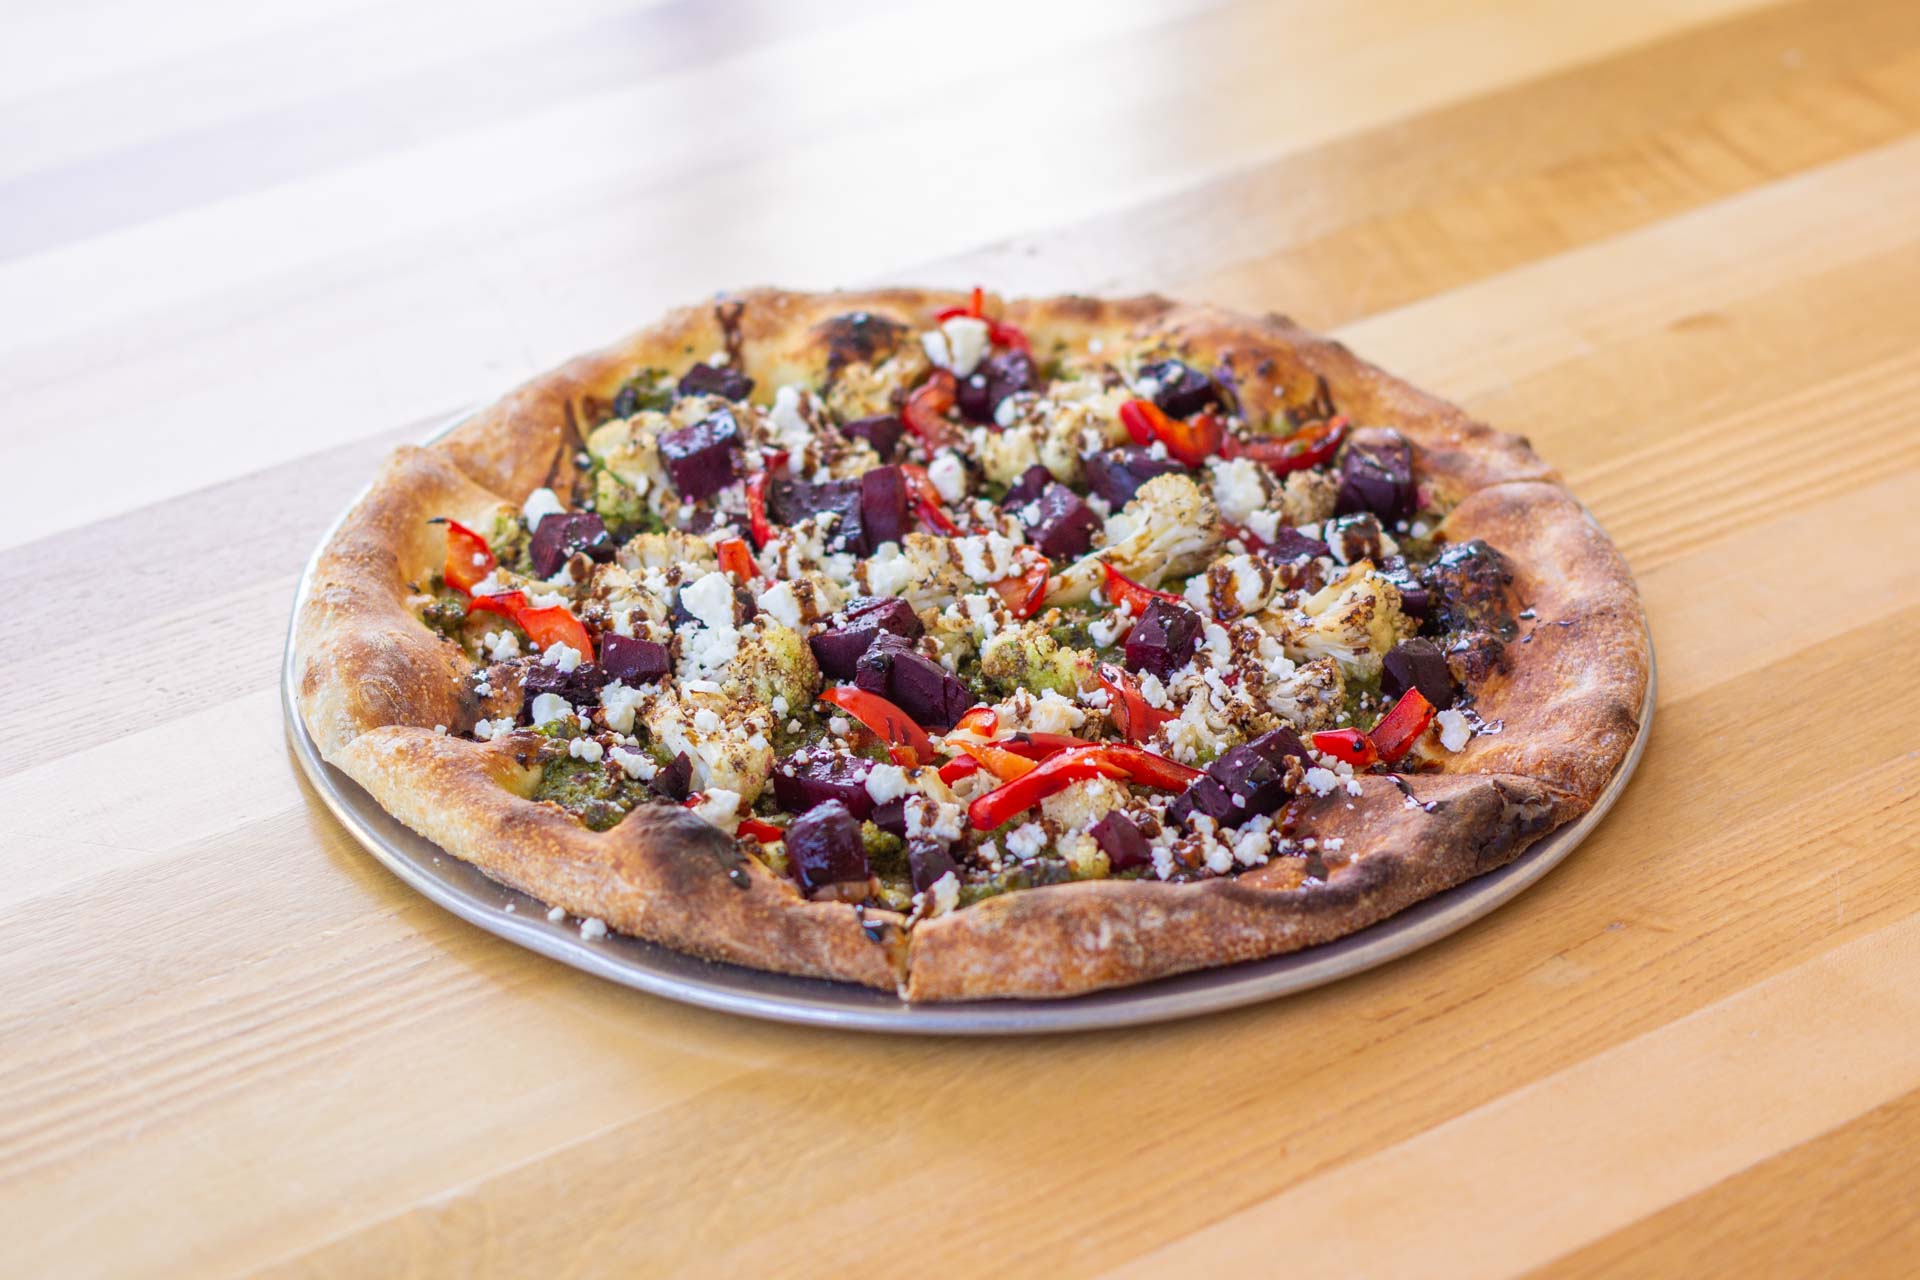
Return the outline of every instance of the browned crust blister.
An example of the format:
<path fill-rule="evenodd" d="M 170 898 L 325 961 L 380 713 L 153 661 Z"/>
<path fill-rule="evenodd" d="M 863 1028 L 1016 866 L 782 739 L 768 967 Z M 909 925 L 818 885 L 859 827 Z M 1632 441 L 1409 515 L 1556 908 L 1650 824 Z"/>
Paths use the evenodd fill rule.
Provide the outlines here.
<path fill-rule="evenodd" d="M 468 658 L 424 627 L 409 604 L 445 552 L 433 515 L 482 526 L 535 487 L 571 485 L 578 450 L 627 375 L 649 365 L 676 370 L 725 350 L 756 380 L 756 400 L 789 382 L 820 380 L 840 359 L 871 358 L 891 326 L 848 327 L 842 318 L 857 312 L 899 325 L 905 342 L 940 308 L 965 302 L 957 292 L 894 289 L 832 295 L 755 290 L 676 311 L 646 330 L 526 384 L 428 448 L 400 450 L 323 551 L 297 625 L 297 701 L 320 750 L 405 823 L 494 878 L 612 928 L 712 959 L 899 990 L 911 1000 L 1062 996 L 1287 952 L 1349 934 L 1517 856 L 1536 838 L 1589 807 L 1631 748 L 1649 675 L 1644 619 L 1630 576 L 1611 544 L 1523 439 L 1496 431 L 1278 316 L 1250 318 L 1152 296 L 1108 300 L 1066 297 L 1008 302 L 1003 314 L 1029 332 L 1038 353 L 1155 350 L 1231 371 L 1247 411 L 1258 418 L 1326 396 L 1356 424 L 1392 425 L 1413 441 L 1418 481 L 1449 514 L 1440 531 L 1452 541 L 1481 537 L 1504 552 L 1515 570 L 1514 609 L 1534 611 L 1500 669 L 1477 674 L 1467 688 L 1477 716 L 1497 728 L 1408 782 L 1411 798 L 1385 777 L 1364 777 L 1360 794 L 1298 799 L 1291 815 L 1301 832 L 1340 843 L 1323 868 L 1289 857 L 1230 878 L 1187 883 L 1092 881 L 1008 894 L 905 929 L 899 916 L 807 900 L 713 827 L 675 809 L 643 806 L 606 833 L 591 832 L 555 806 L 527 801 L 529 739 L 513 736 L 488 745 L 457 737 L 485 712 L 471 693 Z"/>

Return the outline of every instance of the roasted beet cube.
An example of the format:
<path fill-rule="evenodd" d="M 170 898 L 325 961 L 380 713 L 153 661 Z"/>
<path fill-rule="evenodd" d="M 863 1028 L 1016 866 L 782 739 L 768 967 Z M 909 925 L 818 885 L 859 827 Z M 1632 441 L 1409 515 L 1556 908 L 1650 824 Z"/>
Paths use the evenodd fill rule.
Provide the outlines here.
<path fill-rule="evenodd" d="M 1115 510 L 1122 508 L 1146 481 L 1163 474 L 1186 473 L 1188 469 L 1172 458 L 1155 458 L 1146 447 L 1131 445 L 1105 452 L 1088 455 L 1084 461 L 1085 480 L 1090 492 L 1102 498 Z"/>
<path fill-rule="evenodd" d="M 907 602 L 897 597 L 866 597 L 854 601 L 838 617 L 835 624 L 810 638 L 810 644 L 822 672 L 830 679 L 856 679 L 857 663 L 880 634 L 887 633 L 910 640 L 918 638 L 924 631 L 923 624 Z M 878 693 L 884 688 L 884 672 L 868 677 Z"/>
<path fill-rule="evenodd" d="M 1218 388 L 1209 376 L 1179 360 L 1169 359 L 1144 366 L 1141 370 L 1141 378 L 1155 387 L 1151 398 L 1160 408 L 1173 417 L 1184 418 L 1217 404 L 1220 398 Z"/>
<path fill-rule="evenodd" d="M 878 635 L 857 662 L 854 680 L 857 687 L 877 694 L 896 705 L 917 723 L 943 731 L 950 729 L 976 700 L 965 684 L 938 664 L 918 653 L 908 639 L 885 632 Z"/>
<path fill-rule="evenodd" d="M 1381 679 L 1381 693 L 1388 698 L 1397 698 L 1409 688 L 1416 688 L 1437 709 L 1450 708 L 1454 700 L 1454 686 L 1445 656 L 1438 646 L 1426 639 L 1411 638 L 1396 645 L 1384 658 Z"/>
<path fill-rule="evenodd" d="M 1262 553 L 1266 558 L 1282 563 L 1294 561 L 1298 559 L 1330 555 L 1330 547 L 1323 541 L 1309 537 L 1293 527 L 1280 526 Z"/>
<path fill-rule="evenodd" d="M 1110 811 L 1089 829 L 1088 833 L 1108 856 L 1110 868 L 1117 871 L 1150 864 L 1151 856 L 1149 843 L 1136 824 L 1124 813 L 1116 809 Z"/>
<path fill-rule="evenodd" d="M 1101 524 L 1097 515 L 1079 496 L 1066 486 L 1055 483 L 1046 488 L 1037 502 L 1015 510 L 1023 521 L 1031 520 L 1028 527 L 1030 540 L 1042 553 L 1053 559 L 1079 556 L 1091 547 L 1094 534 Z"/>
<path fill-rule="evenodd" d="M 557 694 L 576 706 L 590 706 L 597 703 L 600 689 L 611 679 L 605 669 L 593 662 L 581 662 L 568 672 L 562 672 L 559 667 L 538 663 L 526 667 L 523 679 L 523 702 L 519 718 L 522 723 L 531 723 L 531 705 L 538 696 L 548 693 Z"/>
<path fill-rule="evenodd" d="M 875 804 L 869 818 L 882 830 L 904 838 L 906 834 L 905 797 L 896 798 Z"/>
<path fill-rule="evenodd" d="M 794 754 L 776 763 L 772 776 L 776 802 L 787 812 L 802 813 L 829 801 L 839 803 L 856 818 L 864 818 L 872 812 L 873 802 L 866 789 L 866 778 L 873 765 L 864 758 L 846 755 L 824 748 L 811 748 Z"/>
<path fill-rule="evenodd" d="M 1403 612 L 1415 619 L 1424 619 L 1430 611 L 1430 594 L 1418 572 L 1401 557 L 1395 556 L 1384 559 L 1379 566 L 1381 574 L 1394 585 L 1399 594 Z"/>
<path fill-rule="evenodd" d="M 631 686 L 656 681 L 665 677 L 672 670 L 669 649 L 663 644 L 607 632 L 602 635 L 600 664 L 610 678 Z"/>
<path fill-rule="evenodd" d="M 533 566 L 539 577 L 547 578 L 558 572 L 576 552 L 584 552 L 596 561 L 605 562 L 613 558 L 615 550 L 599 515 L 589 512 L 560 512 L 548 514 L 540 521 L 531 538 L 530 553 Z"/>
<path fill-rule="evenodd" d="M 867 550 L 863 513 L 863 481 L 859 479 L 838 479 L 817 484 L 780 475 L 767 486 L 766 503 L 767 516 L 776 525 L 789 526 L 824 512 L 834 513 L 837 517 L 827 538 L 827 546 L 834 550 L 850 550 L 857 554 L 865 554 Z"/>
<path fill-rule="evenodd" d="M 657 437 L 662 466 L 667 470 L 677 493 L 683 500 L 696 501 L 713 496 L 736 479 L 734 451 L 740 440 L 739 428 L 731 412 L 723 410 L 688 426 L 666 430 Z"/>
<path fill-rule="evenodd" d="M 651 790 L 668 799 L 676 801 L 685 801 L 691 793 L 693 771 L 690 757 L 684 752 L 679 752 L 670 763 L 657 769 L 649 784 Z"/>
<path fill-rule="evenodd" d="M 1336 508 L 1337 513 L 1370 512 L 1389 522 L 1408 519 L 1416 508 L 1416 493 L 1412 473 L 1412 453 L 1409 443 L 1395 432 L 1370 432 L 1367 441 L 1350 444 L 1342 458 Z"/>
<path fill-rule="evenodd" d="M 968 420 L 984 424 L 992 422 L 1001 401 L 1015 392 L 1033 390 L 1038 386 L 1037 372 L 1030 356 L 1023 352 L 1007 351 L 990 356 L 970 377 L 959 380 L 956 390 L 956 405 Z"/>
<path fill-rule="evenodd" d="M 857 553 L 869 554 L 883 543 L 901 541 L 912 526 L 905 474 L 896 465 L 870 469 L 859 478 L 861 519 L 864 530 L 864 543 Z"/>
<path fill-rule="evenodd" d="M 1039 499 L 1049 486 L 1055 483 L 1052 473 L 1043 465 L 1035 464 L 1029 468 L 1009 487 L 1001 502 L 1002 507 L 1011 510 L 1017 510 Z"/>
<path fill-rule="evenodd" d="M 869 626 L 839 626 L 828 628 L 810 637 L 809 646 L 824 677 L 834 680 L 854 680 L 859 659 L 865 654 L 879 632 L 877 628 Z"/>
<path fill-rule="evenodd" d="M 846 423 L 841 428 L 843 434 L 853 438 L 864 439 L 871 445 L 883 463 L 892 460 L 904 431 L 904 424 L 900 416 L 888 414 L 871 416 Z"/>
<path fill-rule="evenodd" d="M 809 809 L 788 826 L 785 839 L 786 852 L 796 878 L 804 889 L 814 889 L 831 884 L 866 880 L 870 872 L 858 821 L 839 800 L 828 800 Z"/>
<path fill-rule="evenodd" d="M 909 871 L 914 889 L 918 892 L 925 892 L 946 874 L 957 873 L 957 864 L 944 846 L 933 839 L 922 837 L 912 841 L 907 849 Z"/>
<path fill-rule="evenodd" d="M 1201 619 L 1192 609 L 1160 599 L 1153 599 L 1148 605 L 1129 633 L 1124 645 L 1124 663 L 1129 670 L 1148 671 L 1163 680 L 1191 660 L 1201 627 Z"/>
<path fill-rule="evenodd" d="M 754 384 L 753 380 L 737 369 L 730 366 L 714 366 L 703 362 L 693 366 L 679 381 L 677 389 L 681 395 L 712 395 L 733 401 L 744 401 L 750 393 Z"/>
<path fill-rule="evenodd" d="M 1204 814 L 1223 827 L 1232 827 L 1256 816 L 1273 812 L 1298 789 L 1305 772 L 1314 763 L 1294 730 L 1282 726 L 1221 755 L 1167 809 L 1168 822 L 1182 826 L 1196 813 Z"/>
<path fill-rule="evenodd" d="M 874 625 L 880 629 L 911 640 L 924 635 L 924 626 L 910 604 L 902 598 L 891 596 L 856 598 L 841 611 L 839 618 L 847 625 Z"/>

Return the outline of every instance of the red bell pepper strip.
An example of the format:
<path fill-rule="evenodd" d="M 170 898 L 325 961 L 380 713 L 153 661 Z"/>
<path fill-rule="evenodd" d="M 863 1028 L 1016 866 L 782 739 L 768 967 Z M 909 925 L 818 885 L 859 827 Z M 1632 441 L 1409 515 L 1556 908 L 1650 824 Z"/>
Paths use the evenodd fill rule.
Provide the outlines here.
<path fill-rule="evenodd" d="M 485 539 L 464 525 L 450 519 L 444 521 L 446 528 L 447 548 L 443 577 L 447 584 L 463 592 L 470 592 L 473 587 L 492 573 L 498 563 Z"/>
<path fill-rule="evenodd" d="M 740 819 L 737 830 L 737 835 L 749 837 L 762 843 L 781 841 L 785 839 L 785 828 L 750 816 Z"/>
<path fill-rule="evenodd" d="M 971 708 L 963 714 L 949 733 L 971 733 L 983 737 L 988 737 L 996 731 L 998 724 L 998 716 L 996 711 L 988 705 L 980 704 Z"/>
<path fill-rule="evenodd" d="M 841 686 L 824 690 L 818 695 L 819 699 L 844 710 L 886 743 L 896 762 L 903 765 L 915 765 L 933 760 L 934 751 L 928 734 L 896 705 L 876 694 L 850 686 Z"/>
<path fill-rule="evenodd" d="M 1019 777 L 1038 768 L 1036 761 L 998 744 L 981 744 L 963 743 L 958 745 L 961 750 L 1003 781 Z"/>
<path fill-rule="evenodd" d="M 979 762 L 969 755 L 961 754 L 941 766 L 937 773 L 941 781 L 950 785 L 963 778 L 978 772 L 980 767 Z"/>
<path fill-rule="evenodd" d="M 1313 746 L 1321 752 L 1359 768 L 1369 767 L 1379 761 L 1379 754 L 1370 738 L 1360 730 L 1350 728 L 1315 732 L 1312 736 Z"/>
<path fill-rule="evenodd" d="M 1427 729 L 1436 714 L 1435 706 L 1416 688 L 1408 688 L 1394 705 L 1367 735 L 1382 762 L 1392 763 L 1403 757 Z"/>
<path fill-rule="evenodd" d="M 1039 556 L 1019 575 L 998 580 L 991 584 L 1016 618 L 1025 619 L 1037 613 L 1044 602 L 1051 577 L 1051 566 L 1044 556 Z"/>
<path fill-rule="evenodd" d="M 968 818 L 973 827 L 982 831 L 994 828 L 1076 781 L 1095 776 L 1120 778 L 1162 790 L 1182 790 L 1201 772 L 1135 747 L 1106 743 L 1062 751 L 1042 762 L 1031 771 L 975 799 L 969 805 Z"/>
<path fill-rule="evenodd" d="M 1118 416 L 1136 444 L 1146 446 L 1157 440 L 1164 444 L 1169 454 L 1187 466 L 1196 467 L 1220 452 L 1227 439 L 1223 420 L 1210 413 L 1202 413 L 1187 421 L 1173 419 L 1150 400 L 1132 399 L 1122 404 Z"/>
<path fill-rule="evenodd" d="M 915 500 L 918 517 L 935 532 L 950 536 L 962 536 L 965 531 L 945 512 L 939 492 L 932 482 L 925 468 L 914 464 L 902 464 L 901 468 L 911 497 Z"/>
<path fill-rule="evenodd" d="M 1030 354 L 1031 344 L 1024 332 L 1015 325 L 987 317 L 984 311 L 984 290 L 976 285 L 971 291 L 969 305 L 962 307 L 946 307 L 935 313 L 935 323 L 940 324 L 951 318 L 962 316 L 983 320 L 987 323 L 989 340 L 994 345 Z"/>
<path fill-rule="evenodd" d="M 1330 460 L 1338 450 L 1346 435 L 1347 421 L 1344 416 L 1337 415 L 1325 421 L 1311 424 L 1281 439 L 1265 439 L 1246 442 L 1229 439 L 1225 446 L 1226 456 L 1251 458 L 1282 474 L 1319 465 Z"/>
<path fill-rule="evenodd" d="M 1088 740 L 1065 734 L 1024 731 L 996 740 L 994 745 L 1031 760 L 1044 760 L 1061 751 L 1092 745 Z"/>
<path fill-rule="evenodd" d="M 1173 712 L 1150 706 L 1130 674 L 1116 664 L 1102 662 L 1097 669 L 1098 682 L 1108 694 L 1108 714 L 1118 732 L 1130 742 L 1138 743 L 1147 740 L 1161 725 L 1179 717 Z"/>
<path fill-rule="evenodd" d="M 773 527 L 766 513 L 766 497 L 771 475 L 771 469 L 764 469 L 750 476 L 746 484 L 746 492 L 749 514 L 750 533 L 757 548 L 764 548 L 773 535 Z"/>
<path fill-rule="evenodd" d="M 1143 613 L 1150 602 L 1156 599 L 1184 605 L 1184 601 L 1180 596 L 1148 587 L 1129 578 L 1113 567 L 1111 563 L 1103 561 L 1101 565 L 1105 580 L 1104 588 L 1110 602 L 1116 607 L 1126 606 L 1136 618 Z"/>
<path fill-rule="evenodd" d="M 902 411 L 902 416 L 906 424 L 920 439 L 929 454 L 957 438 L 957 432 L 945 416 L 957 403 L 957 384 L 953 374 L 945 369 L 935 369 L 926 381 L 909 395 Z"/>
<path fill-rule="evenodd" d="M 745 584 L 758 576 L 758 569 L 745 540 L 735 537 L 721 539 L 716 545 L 716 551 L 721 569 L 736 581 Z"/>
<path fill-rule="evenodd" d="M 595 653 L 591 638 L 584 625 L 564 606 L 530 607 L 524 592 L 515 591 L 475 597 L 469 602 L 469 612 L 491 612 L 507 617 L 523 629 L 536 647 L 543 650 L 555 644 L 565 644 L 577 651 L 585 661 L 593 661 Z"/>

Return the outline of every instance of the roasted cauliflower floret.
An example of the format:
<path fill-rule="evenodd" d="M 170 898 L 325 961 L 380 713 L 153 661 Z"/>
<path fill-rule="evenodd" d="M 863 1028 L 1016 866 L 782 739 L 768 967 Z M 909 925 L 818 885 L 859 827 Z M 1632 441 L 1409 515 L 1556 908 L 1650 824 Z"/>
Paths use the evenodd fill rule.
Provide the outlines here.
<path fill-rule="evenodd" d="M 1040 624 L 1032 622 L 1002 630 L 986 641 L 981 650 L 981 675 L 1003 689 L 1052 690 L 1069 697 L 1097 683 L 1095 674 L 1097 659 L 1092 651 L 1061 646 Z"/>
<path fill-rule="evenodd" d="M 973 430 L 968 437 L 972 455 L 979 464 L 987 480 L 996 484 L 1010 485 L 1040 460 L 1039 447 L 1041 429 L 1036 425 L 1019 424 L 997 431 L 982 427 Z"/>
<path fill-rule="evenodd" d="M 1095 777 L 1074 782 L 1042 801 L 1040 810 L 1043 817 L 1067 831 L 1084 831 L 1116 808 L 1123 808 L 1129 803 L 1130 795 L 1126 784 L 1115 779 Z"/>
<path fill-rule="evenodd" d="M 617 563 L 636 573 L 648 569 L 667 569 L 679 564 L 683 568 L 683 574 L 690 579 L 717 568 L 717 558 L 711 546 L 705 539 L 676 530 L 669 530 L 658 533 L 642 533 L 630 539 L 618 550 Z"/>
<path fill-rule="evenodd" d="M 695 790 L 725 789 L 739 793 L 743 804 L 749 804 L 762 792 L 773 767 L 774 754 L 770 739 L 773 726 L 771 709 L 765 704 L 682 688 L 664 690 L 644 711 L 643 724 L 654 742 L 670 758 L 684 751 L 693 766 L 693 783 Z"/>
<path fill-rule="evenodd" d="M 1107 387 L 1092 379 L 1056 384 L 1048 396 L 1055 408 L 1047 418 L 1039 447 L 1039 459 L 1061 483 L 1076 484 L 1081 480 L 1083 456 L 1127 443 L 1130 436 L 1119 418 L 1119 408 L 1130 397 L 1124 386 Z"/>
<path fill-rule="evenodd" d="M 1334 513 L 1339 483 L 1334 473 L 1316 469 L 1308 469 L 1288 473 L 1277 499 L 1282 523 L 1295 526 L 1317 523 L 1326 519 Z"/>
<path fill-rule="evenodd" d="M 1102 561 L 1110 563 L 1125 576 L 1154 587 L 1169 577 L 1195 573 L 1211 561 L 1221 541 L 1216 506 L 1206 491 L 1185 475 L 1167 474 L 1146 481 L 1123 510 L 1107 522 L 1108 545 L 1082 558 L 1052 580 L 1046 602 L 1049 606 L 1084 602 L 1103 581 Z"/>
<path fill-rule="evenodd" d="M 620 523 L 631 522 L 652 514 L 670 520 L 681 505 L 661 462 L 658 447 L 659 434 L 677 423 L 661 412 L 643 411 L 627 419 L 615 419 L 593 430 L 586 439 L 587 451 L 598 467 L 595 483 L 596 508 L 604 518 Z"/>
<path fill-rule="evenodd" d="M 978 589 L 962 570 L 950 548 L 948 538 L 914 531 L 906 535 L 896 555 L 883 552 L 861 563 L 855 574 L 856 589 L 867 595 L 897 595 L 907 600 L 917 611 L 943 608 L 963 595 Z"/>
<path fill-rule="evenodd" d="M 896 354 L 878 365 L 854 361 L 841 367 L 824 397 L 826 404 L 841 422 L 897 412 L 898 402 L 925 374 L 929 366 L 925 354 L 917 344 L 907 344 Z"/>
<path fill-rule="evenodd" d="M 723 691 L 731 697 L 746 698 L 759 704 L 799 711 L 810 707 L 821 686 L 821 675 L 809 644 L 799 632 L 764 616 L 742 633 L 737 655 L 725 665 L 720 676 Z"/>
<path fill-rule="evenodd" d="M 1279 639 L 1288 657 L 1298 661 L 1332 657 L 1348 675 L 1365 679 L 1378 676 L 1384 656 L 1401 639 L 1413 633 L 1415 624 L 1402 612 L 1398 591 L 1392 584 L 1372 571 L 1372 562 L 1363 560 L 1349 567 L 1345 575 L 1300 602 L 1297 609 L 1269 609 L 1260 615 L 1262 624 Z"/>

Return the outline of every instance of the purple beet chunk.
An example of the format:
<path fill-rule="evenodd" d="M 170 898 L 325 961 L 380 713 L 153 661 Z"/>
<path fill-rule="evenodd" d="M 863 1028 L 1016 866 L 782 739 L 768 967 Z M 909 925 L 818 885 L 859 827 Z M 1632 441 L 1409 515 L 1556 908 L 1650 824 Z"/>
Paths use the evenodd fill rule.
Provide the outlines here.
<path fill-rule="evenodd" d="M 817 663 L 826 678 L 836 680 L 854 679 L 860 658 L 865 654 L 880 631 L 875 626 L 844 626 L 829 628 L 811 637 L 809 643 Z"/>
<path fill-rule="evenodd" d="M 957 865 L 944 846 L 932 839 L 923 838 L 912 841 L 908 849 L 909 872 L 916 892 L 925 892 L 944 875 L 957 872 Z"/>
<path fill-rule="evenodd" d="M 835 883 L 865 880 L 870 873 L 858 821 L 845 805 L 837 800 L 828 800 L 809 809 L 788 826 L 785 839 L 786 852 L 796 877 L 804 888 L 812 889 Z"/>
<path fill-rule="evenodd" d="M 1036 518 L 1029 528 L 1030 541 L 1044 554 L 1055 559 L 1082 555 L 1091 547 L 1094 534 L 1101 522 L 1091 508 L 1073 491 L 1057 483 L 1048 487 L 1038 500 Z"/>
<path fill-rule="evenodd" d="M 844 424 L 841 429 L 846 436 L 867 440 L 884 463 L 892 460 L 904 431 L 904 424 L 900 417 L 891 414 L 866 417 Z"/>
<path fill-rule="evenodd" d="M 1411 447 L 1405 439 L 1396 437 L 1349 446 L 1342 458 L 1336 504 L 1336 513 L 1370 512 L 1389 522 L 1410 518 L 1416 508 L 1416 494 L 1412 474 Z"/>
<path fill-rule="evenodd" d="M 615 550 L 600 516 L 590 512 L 559 512 L 549 514 L 541 519 L 532 536 L 530 550 L 532 563 L 539 577 L 551 577 L 577 552 L 585 552 L 594 559 L 602 562 L 612 559 Z"/>
<path fill-rule="evenodd" d="M 563 672 L 557 667 L 537 663 L 526 667 L 523 682 L 523 701 L 519 718 L 521 723 L 531 723 L 531 708 L 536 697 L 548 693 L 557 694 L 573 705 L 592 705 L 598 701 L 599 691 L 612 677 L 600 666 L 591 662 L 581 662 L 570 672 Z"/>
<path fill-rule="evenodd" d="M 683 801 L 690 796 L 693 770 L 690 758 L 684 751 L 677 754 L 669 764 L 658 769 L 648 785 L 654 792 L 670 800 Z"/>
<path fill-rule="evenodd" d="M 991 355 L 970 377 L 959 380 L 956 390 L 956 403 L 963 415 L 975 423 L 991 423 L 1002 400 L 1016 392 L 1036 389 L 1038 385 L 1037 373 L 1030 356 L 1017 350 Z"/>
<path fill-rule="evenodd" d="M 870 815 L 870 819 L 882 830 L 904 838 L 906 834 L 905 796 L 896 798 L 876 804 Z"/>
<path fill-rule="evenodd" d="M 891 633 L 878 633 L 856 663 L 854 681 L 857 688 L 891 699 L 890 690 L 892 667 L 899 656 L 913 652 L 913 642 Z"/>
<path fill-rule="evenodd" d="M 666 646 L 658 643 L 607 632 L 602 635 L 600 665 L 611 678 L 631 686 L 656 681 L 665 677 L 671 670 L 670 654 Z"/>
<path fill-rule="evenodd" d="M 1174 671 L 1186 665 L 1192 656 L 1201 626 L 1199 616 L 1192 610 L 1164 600 L 1153 599 L 1130 631 L 1124 646 L 1124 664 L 1131 671 L 1145 670 L 1164 680 Z"/>
<path fill-rule="evenodd" d="M 1381 574 L 1393 583 L 1400 596 L 1403 612 L 1417 620 L 1423 620 L 1430 610 L 1431 596 L 1416 570 L 1409 566 L 1403 557 L 1395 556 L 1382 561 L 1380 567 Z"/>
<path fill-rule="evenodd" d="M 1381 692 L 1386 697 L 1397 698 L 1409 688 L 1416 688 L 1437 709 L 1448 709 L 1454 702 L 1454 685 L 1445 657 L 1440 648 L 1429 640 L 1413 638 L 1399 643 L 1384 657 L 1381 679 Z"/>
<path fill-rule="evenodd" d="M 748 397 L 754 384 L 753 379 L 733 367 L 717 367 L 704 363 L 694 365 L 680 380 L 677 389 L 680 395 L 714 395 L 732 401 L 743 401 Z"/>
<path fill-rule="evenodd" d="M 713 496 L 736 479 L 733 451 L 739 440 L 738 426 L 732 414 L 723 410 L 688 426 L 666 430 L 657 439 L 662 464 L 668 472 L 677 493 L 683 500 L 696 501 Z"/>
<path fill-rule="evenodd" d="M 883 466 L 866 472 L 859 478 L 861 519 L 864 527 L 865 541 L 860 554 L 869 554 L 883 543 L 900 542 L 911 528 L 908 492 L 904 474 L 898 466 Z"/>
<path fill-rule="evenodd" d="M 786 812 L 803 813 L 827 802 L 836 802 L 855 817 L 864 819 L 872 812 L 873 802 L 864 782 L 873 764 L 862 758 L 819 749 L 808 749 L 787 757 L 776 764 L 772 777 L 776 802 Z"/>
<path fill-rule="evenodd" d="M 1330 547 L 1323 541 L 1309 537 L 1293 527 L 1281 526 L 1276 531 L 1274 539 L 1269 543 L 1263 553 L 1267 558 L 1284 563 L 1304 558 L 1330 555 Z"/>
<path fill-rule="evenodd" d="M 1184 825 L 1196 813 L 1202 813 L 1229 828 L 1261 814 L 1274 812 L 1292 794 L 1312 762 L 1303 743 L 1290 727 L 1275 729 L 1218 757 L 1167 809 L 1169 823 Z"/>
<path fill-rule="evenodd" d="M 1090 828 L 1088 833 L 1108 856 L 1111 869 L 1117 871 L 1148 864 L 1152 861 L 1149 844 L 1135 823 L 1124 813 L 1118 810 L 1111 810 Z"/>
<path fill-rule="evenodd" d="M 1103 499 L 1115 510 L 1122 508 L 1144 483 L 1160 474 L 1187 473 L 1187 468 L 1172 458 L 1155 458 L 1144 446 L 1130 445 L 1121 448 L 1089 455 L 1084 460 L 1085 480 L 1090 491 Z"/>
<path fill-rule="evenodd" d="M 855 598 L 840 614 L 841 621 L 849 625 L 865 625 L 871 623 L 880 629 L 908 639 L 917 639 L 925 632 L 921 620 L 906 600 L 892 596 Z"/>
<path fill-rule="evenodd" d="M 1051 473 L 1044 465 L 1034 464 L 1010 486 L 1001 502 L 1003 508 L 1016 510 L 1039 499 L 1054 481 Z"/>
<path fill-rule="evenodd" d="M 823 512 L 834 512 L 838 517 L 828 538 L 828 548 L 851 550 L 857 554 L 865 554 L 867 549 L 863 517 L 863 481 L 856 479 L 833 480 L 819 484 L 779 476 L 768 486 L 765 511 L 773 524 L 789 526 Z"/>
<path fill-rule="evenodd" d="M 1219 402 L 1219 391 L 1211 378 L 1181 361 L 1170 359 L 1145 366 L 1141 370 L 1141 377 L 1155 381 L 1159 387 L 1152 398 L 1159 407 L 1174 418 L 1185 418 Z"/>

